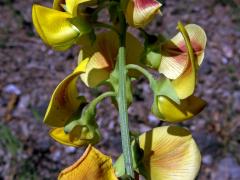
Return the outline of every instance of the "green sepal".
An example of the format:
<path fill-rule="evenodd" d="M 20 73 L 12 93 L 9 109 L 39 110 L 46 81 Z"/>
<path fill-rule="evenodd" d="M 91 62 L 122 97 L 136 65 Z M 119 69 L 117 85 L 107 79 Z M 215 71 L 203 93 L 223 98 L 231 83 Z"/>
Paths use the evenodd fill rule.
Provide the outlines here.
<path fill-rule="evenodd" d="M 156 79 L 152 79 L 150 83 L 150 86 L 154 94 L 154 96 L 165 96 L 169 98 L 175 102 L 175 103 L 180 104 L 180 100 L 170 80 L 169 79 L 164 77 L 165 78 Z"/>
<path fill-rule="evenodd" d="M 80 139 L 84 139 L 91 140 L 92 143 L 95 144 L 100 141 L 101 137 L 101 134 L 97 124 L 95 120 L 96 111 L 96 107 L 90 106 L 90 104 L 89 104 L 86 106 L 81 110 L 80 110 L 74 114 L 69 122 L 65 125 L 64 129 L 65 133 L 70 133 L 73 129 L 78 128 L 80 129 L 80 133 L 79 137 Z"/>
<path fill-rule="evenodd" d="M 143 162 L 144 151 L 140 148 L 138 138 L 134 138 L 136 139 L 131 143 L 131 149 L 133 160 L 133 167 L 135 172 L 137 172 L 145 177 L 147 177 L 147 172 L 146 174 L 145 168 Z M 114 164 L 115 173 L 117 177 L 120 177 L 120 179 L 124 179 L 125 175 L 125 167 L 123 154 L 122 153 Z"/>
<path fill-rule="evenodd" d="M 142 63 L 147 66 L 153 69 L 158 69 L 160 65 L 162 56 L 157 50 L 155 51 L 150 48 L 148 48 L 147 51 L 144 52 L 141 59 L 141 63 Z"/>
<path fill-rule="evenodd" d="M 84 18 L 79 17 L 75 17 L 67 20 L 80 32 L 78 33 L 80 33 L 78 37 L 75 41 L 80 44 L 81 44 L 81 41 L 83 36 L 87 38 L 87 40 L 89 40 L 92 44 L 94 43 L 96 39 L 96 35 L 94 29 L 91 24 L 87 22 Z"/>
<path fill-rule="evenodd" d="M 164 118 L 162 114 L 160 112 L 158 106 L 158 97 L 161 96 L 165 96 L 169 98 L 175 102 L 175 103 L 180 104 L 180 100 L 170 80 L 169 79 L 164 77 L 165 78 L 157 79 L 152 78 L 150 81 L 150 86 L 153 92 L 154 100 L 153 98 L 153 103 L 151 108 L 151 112 L 156 116 L 159 118 L 163 119 Z"/>
<path fill-rule="evenodd" d="M 161 53 L 161 44 L 166 41 L 165 37 L 162 35 L 157 36 L 146 33 L 143 29 L 142 31 L 141 31 L 143 35 L 145 40 L 144 41 L 144 51 L 141 58 L 141 63 L 142 63 L 147 66 L 154 69 L 158 69 L 160 65 L 162 56 Z"/>
<path fill-rule="evenodd" d="M 80 34 L 79 36 L 83 36 L 82 35 L 90 33 L 92 31 L 92 27 L 91 26 L 84 18 L 79 17 L 75 17 L 73 18 L 69 18 L 68 20 L 72 25 L 76 27 Z"/>

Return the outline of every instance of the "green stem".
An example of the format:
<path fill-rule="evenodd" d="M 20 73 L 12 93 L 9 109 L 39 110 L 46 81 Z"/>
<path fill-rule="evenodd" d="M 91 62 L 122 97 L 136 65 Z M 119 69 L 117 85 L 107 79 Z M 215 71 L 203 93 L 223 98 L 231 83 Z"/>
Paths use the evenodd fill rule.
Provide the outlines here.
<path fill-rule="evenodd" d="M 81 116 L 77 119 L 71 122 L 65 126 L 64 131 L 69 133 L 69 132 L 73 131 L 72 130 L 75 126 L 84 122 L 87 124 L 94 124 L 95 122 L 95 121 L 93 122 L 96 112 L 96 108 L 97 104 L 105 98 L 107 97 L 116 96 L 116 92 L 110 91 L 102 94 L 90 102 L 86 107 L 86 109 L 82 110 L 84 109 L 80 108 L 78 114 Z M 92 122 L 94 123 L 90 123 L 90 121 Z"/>
<path fill-rule="evenodd" d="M 126 171 L 126 175 L 132 177 L 130 178 L 134 178 L 133 162 L 132 158 L 131 147 L 128 118 L 127 106 L 126 95 L 126 79 L 127 77 L 126 62 L 126 30 L 127 28 L 123 13 L 119 13 L 120 23 L 120 27 L 121 33 L 119 37 L 120 39 L 120 45 L 118 53 L 118 62 L 117 66 L 118 70 L 119 85 L 118 94 L 118 99 L 117 97 L 118 104 L 120 123 L 121 135 L 122 145 L 124 160 Z"/>
<path fill-rule="evenodd" d="M 154 79 L 151 73 L 150 73 L 145 69 L 138 65 L 134 64 L 129 64 L 125 67 L 129 70 L 131 69 L 136 70 L 140 72 L 148 79 L 150 83 L 154 81 Z"/>
<path fill-rule="evenodd" d="M 89 107 L 94 108 L 98 105 L 97 104 L 105 98 L 107 97 L 116 96 L 116 92 L 108 91 L 110 92 L 106 92 L 100 95 L 94 99 L 89 103 Z"/>

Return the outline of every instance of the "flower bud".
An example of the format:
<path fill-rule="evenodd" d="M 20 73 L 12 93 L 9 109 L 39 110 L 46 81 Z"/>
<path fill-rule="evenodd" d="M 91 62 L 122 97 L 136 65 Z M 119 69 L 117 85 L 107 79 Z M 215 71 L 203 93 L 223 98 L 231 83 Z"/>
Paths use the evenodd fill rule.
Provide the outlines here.
<path fill-rule="evenodd" d="M 143 27 L 149 23 L 155 16 L 155 15 L 160 14 L 160 11 L 161 3 L 155 0 L 129 0 L 126 8 L 125 15 L 127 21 L 130 26 L 136 27 L 138 28 Z"/>

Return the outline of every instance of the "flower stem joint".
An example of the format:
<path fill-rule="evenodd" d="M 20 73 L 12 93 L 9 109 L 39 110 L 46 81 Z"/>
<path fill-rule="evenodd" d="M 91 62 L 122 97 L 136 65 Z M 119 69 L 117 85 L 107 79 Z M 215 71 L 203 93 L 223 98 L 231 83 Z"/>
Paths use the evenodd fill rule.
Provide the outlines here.
<path fill-rule="evenodd" d="M 50 127 L 49 135 L 55 140 L 63 145 L 86 148 L 85 152 L 79 160 L 59 173 L 58 179 L 75 180 L 87 179 L 92 180 L 138 179 L 140 174 L 147 179 L 157 180 L 174 179 L 195 179 L 200 169 L 201 156 L 197 145 L 191 135 L 190 131 L 185 128 L 175 125 L 156 127 L 147 132 L 140 132 L 140 135 L 133 135 L 129 128 L 128 109 L 133 100 L 132 81 L 143 75 L 147 78 L 150 87 L 153 93 L 152 113 L 161 120 L 171 123 L 178 123 L 192 118 L 201 112 L 206 105 L 205 101 L 194 95 L 197 83 L 198 70 L 203 61 L 207 38 L 203 29 L 194 23 L 184 26 L 180 21 L 177 26 L 179 33 L 171 39 L 166 38 L 162 34 L 154 35 L 145 32 L 142 28 L 148 25 L 160 12 L 161 3 L 155 0 L 125 0 L 107 1 L 85 0 L 54 0 L 52 8 L 34 4 L 32 10 L 33 23 L 37 32 L 45 44 L 56 50 L 64 51 L 75 45 L 81 46 L 76 67 L 66 78 L 61 81 L 52 94 L 43 122 Z M 96 120 L 97 104 L 107 97 L 111 97 L 113 103 L 119 111 L 119 120 L 123 153 L 119 157 L 113 166 L 111 158 L 103 154 L 92 146 L 101 141 L 101 133 Z M 110 91 L 104 92 L 89 102 L 81 94 L 77 88 L 78 79 L 90 88 L 97 88 L 104 85 L 109 87 Z M 129 26 L 138 29 L 143 35 L 145 40 L 143 44 L 132 34 L 128 30 Z M 104 8 L 108 11 L 111 18 L 105 22 L 99 20 L 98 15 Z M 150 73 L 149 69 L 159 73 L 158 79 Z M 100 28 L 106 31 L 95 31 Z"/>

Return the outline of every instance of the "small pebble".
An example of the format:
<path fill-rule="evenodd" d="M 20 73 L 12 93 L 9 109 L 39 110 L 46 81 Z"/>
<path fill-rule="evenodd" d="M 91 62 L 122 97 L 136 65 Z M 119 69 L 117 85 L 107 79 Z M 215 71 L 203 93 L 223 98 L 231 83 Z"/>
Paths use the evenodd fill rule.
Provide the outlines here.
<path fill-rule="evenodd" d="M 15 85 L 14 84 L 10 84 L 6 86 L 5 86 L 3 90 L 5 91 L 3 92 L 9 93 L 13 93 L 17 95 L 20 95 L 21 94 L 21 90 Z"/>
<path fill-rule="evenodd" d="M 58 150 L 56 151 L 52 154 L 52 157 L 53 161 L 57 162 L 60 161 L 61 157 L 61 151 Z"/>
<path fill-rule="evenodd" d="M 158 124 L 159 123 L 159 119 L 155 116 L 151 114 L 149 114 L 148 117 L 149 122 L 154 124 Z"/>
<path fill-rule="evenodd" d="M 209 155 L 204 155 L 202 159 L 202 162 L 207 165 L 211 165 L 213 161 L 213 157 L 212 156 L 208 154 Z"/>
<path fill-rule="evenodd" d="M 66 153 L 71 154 L 75 153 L 77 149 L 74 147 L 66 147 L 65 150 Z"/>

